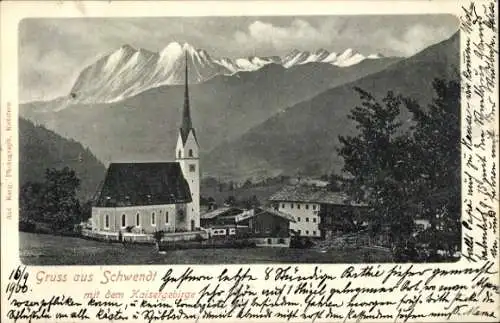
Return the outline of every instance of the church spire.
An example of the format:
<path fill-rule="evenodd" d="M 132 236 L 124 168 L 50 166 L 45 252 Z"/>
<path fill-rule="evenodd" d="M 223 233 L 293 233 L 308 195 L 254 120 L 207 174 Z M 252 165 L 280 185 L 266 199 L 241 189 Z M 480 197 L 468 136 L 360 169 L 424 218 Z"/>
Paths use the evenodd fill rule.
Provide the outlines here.
<path fill-rule="evenodd" d="M 193 130 L 193 136 L 194 134 L 194 130 L 192 126 L 190 111 L 189 95 L 188 84 L 188 57 L 186 51 L 185 56 L 185 82 L 184 99 L 184 103 L 182 117 L 181 129 L 180 129 L 183 142 L 185 142 L 188 136 L 190 131 Z"/>

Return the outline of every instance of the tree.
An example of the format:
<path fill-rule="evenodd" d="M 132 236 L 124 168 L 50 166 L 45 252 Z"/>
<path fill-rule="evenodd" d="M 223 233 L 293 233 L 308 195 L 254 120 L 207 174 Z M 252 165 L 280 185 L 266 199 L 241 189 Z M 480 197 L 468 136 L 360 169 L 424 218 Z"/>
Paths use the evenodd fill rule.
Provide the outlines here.
<path fill-rule="evenodd" d="M 344 171 L 349 173 L 354 177 L 348 189 L 352 196 L 358 200 L 366 199 L 374 214 L 372 228 L 376 231 L 380 230 L 382 222 L 389 225 L 393 241 L 404 240 L 412 230 L 413 224 L 408 217 L 407 207 L 404 202 L 407 198 L 407 190 L 404 171 L 398 167 L 399 162 L 407 157 L 404 153 L 404 147 L 408 141 L 406 137 L 397 135 L 401 125 L 397 117 L 400 113 L 401 106 L 404 101 L 402 96 L 396 96 L 390 91 L 380 104 L 370 93 L 356 87 L 363 104 L 354 108 L 348 118 L 357 123 L 356 128 L 360 131 L 357 136 L 338 137 L 342 146 L 338 151 L 344 159 Z"/>
<path fill-rule="evenodd" d="M 35 227 L 35 222 L 43 220 L 43 198 L 45 191 L 44 187 L 42 183 L 34 182 L 27 182 L 21 187 L 19 200 L 20 228 L 21 230 L 26 229 L 26 231 L 34 231 Z"/>
<path fill-rule="evenodd" d="M 81 212 L 80 221 L 83 222 L 88 220 L 92 215 L 92 201 L 90 200 L 88 201 L 87 201 L 81 205 Z"/>
<path fill-rule="evenodd" d="M 436 249 L 446 250 L 451 254 L 460 246 L 460 216 L 461 196 L 460 167 L 461 160 L 460 139 L 460 83 L 455 81 L 434 80 L 433 85 L 436 96 L 426 109 L 422 108 L 418 103 L 412 100 L 407 100 L 406 105 L 412 114 L 416 124 L 412 127 L 413 135 L 413 158 L 412 170 L 414 195 L 420 197 L 419 201 L 422 205 L 422 215 L 431 221 L 430 233 L 423 240 L 431 245 L 431 251 L 435 253 Z"/>
<path fill-rule="evenodd" d="M 67 228 L 79 220 L 81 211 L 79 202 L 76 196 L 77 190 L 80 184 L 80 180 L 76 176 L 75 171 L 66 167 L 61 170 L 51 169 L 47 169 L 45 179 L 46 190 L 44 198 L 44 220 L 51 225 L 52 229 L 57 230 Z"/>
<path fill-rule="evenodd" d="M 81 207 L 76 195 L 80 182 L 74 171 L 66 167 L 61 170 L 51 169 L 46 170 L 44 181 L 40 183 L 27 183 L 21 188 L 20 195 L 20 223 L 35 222 L 41 222 L 49 225 L 52 230 L 57 231 L 71 229 L 73 225 L 81 221 L 83 216 Z"/>
<path fill-rule="evenodd" d="M 371 94 L 357 88 L 363 106 L 353 108 L 349 118 L 357 123 L 358 135 L 339 138 L 342 145 L 338 151 L 344 159 L 344 170 L 354 176 L 348 188 L 354 198 L 368 202 L 373 215 L 371 227 L 378 232 L 384 223 L 390 228 L 392 244 L 406 244 L 402 249 L 408 249 L 408 242 L 413 230 L 415 214 L 430 219 L 432 234 L 426 234 L 426 242 L 430 243 L 433 251 L 444 248 L 451 251 L 457 248 L 460 242 L 460 125 L 459 121 L 460 95 L 459 82 L 453 81 L 434 80 L 435 98 L 428 107 L 423 108 L 414 100 L 395 95 L 390 91 L 380 104 Z M 408 131 L 403 131 L 398 117 L 403 106 L 411 113 L 413 124 Z"/>

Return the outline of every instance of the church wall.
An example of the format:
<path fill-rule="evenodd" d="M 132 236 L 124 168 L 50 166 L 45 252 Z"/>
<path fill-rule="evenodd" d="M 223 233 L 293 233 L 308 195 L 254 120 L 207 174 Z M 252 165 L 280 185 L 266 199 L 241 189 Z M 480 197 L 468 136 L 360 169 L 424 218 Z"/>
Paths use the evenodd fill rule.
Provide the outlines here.
<path fill-rule="evenodd" d="M 141 206 L 119 207 L 96 207 L 92 208 L 92 216 L 93 230 L 101 231 L 116 232 L 120 231 L 125 232 L 127 227 L 132 226 L 132 232 L 139 233 L 150 233 L 161 230 L 169 232 L 174 232 L 176 227 L 178 228 L 180 224 L 176 224 L 177 216 L 178 211 L 183 208 L 178 206 L 183 204 L 170 204 L 168 205 L 155 205 Z M 125 225 L 123 227 L 122 218 L 125 214 Z M 108 217 L 108 226 L 106 226 L 106 214 Z M 137 214 L 139 214 L 139 223 L 137 223 Z M 153 219 L 153 212 L 154 214 L 154 222 Z"/>
<path fill-rule="evenodd" d="M 190 221 L 194 221 L 194 228 L 200 228 L 200 207 L 199 203 L 200 195 L 200 175 L 199 150 L 198 145 L 191 130 L 184 145 L 179 134 L 176 150 L 176 159 L 180 165 L 184 176 L 190 188 L 191 196 L 193 201 L 187 205 L 187 217 L 185 226 L 187 230 L 191 230 L 192 226 Z M 192 154 L 189 154 L 191 150 Z"/>
<path fill-rule="evenodd" d="M 176 227 L 178 230 L 191 231 L 189 230 L 190 220 L 190 215 L 188 211 L 188 205 L 190 204 L 177 204 L 176 207 Z"/>

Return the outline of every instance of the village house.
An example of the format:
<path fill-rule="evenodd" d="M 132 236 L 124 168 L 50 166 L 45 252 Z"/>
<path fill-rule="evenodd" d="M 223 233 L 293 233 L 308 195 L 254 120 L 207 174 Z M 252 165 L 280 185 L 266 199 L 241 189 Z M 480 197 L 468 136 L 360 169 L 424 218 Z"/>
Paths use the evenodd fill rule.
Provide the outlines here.
<path fill-rule="evenodd" d="M 111 163 L 108 168 L 106 176 L 102 186 L 98 191 L 92 208 L 91 227 L 91 237 L 97 237 L 99 233 L 109 238 L 115 238 L 119 235 L 129 233 L 150 235 L 156 231 L 175 232 L 192 232 L 200 230 L 200 185 L 199 148 L 197 138 L 191 120 L 188 86 L 188 72 L 186 55 L 184 104 L 183 108 L 181 126 L 179 130 L 175 154 L 175 161 L 145 162 Z"/>
<path fill-rule="evenodd" d="M 255 242 L 257 246 L 271 246 L 288 247 L 290 243 L 290 223 L 295 221 L 290 215 L 273 209 L 258 207 L 253 209 L 247 210 L 235 207 L 224 207 L 201 215 L 201 221 L 204 228 L 208 230 L 210 238 L 225 238 L 230 237 L 241 238 L 245 238 Z"/>
<path fill-rule="evenodd" d="M 275 209 L 281 212 L 290 214 L 296 220 L 290 224 L 290 229 L 294 231 L 297 236 L 315 238 L 329 238 L 335 233 L 366 224 L 366 218 L 367 208 L 364 204 L 356 203 L 351 200 L 343 193 L 330 191 L 325 187 L 321 187 L 305 185 L 284 186 L 285 187 L 270 197 L 270 201 Z"/>
<path fill-rule="evenodd" d="M 234 225 L 237 216 L 245 211 L 244 209 L 237 207 L 220 207 L 214 210 L 206 212 L 200 215 L 200 223 L 203 228 L 210 228 L 215 226 Z"/>

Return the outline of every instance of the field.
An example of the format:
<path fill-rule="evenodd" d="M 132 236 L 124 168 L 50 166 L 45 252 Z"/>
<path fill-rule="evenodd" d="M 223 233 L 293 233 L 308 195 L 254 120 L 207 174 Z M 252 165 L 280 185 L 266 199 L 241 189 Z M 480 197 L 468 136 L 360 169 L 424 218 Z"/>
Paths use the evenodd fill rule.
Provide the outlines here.
<path fill-rule="evenodd" d="M 310 249 L 266 248 L 232 249 L 197 249 L 170 251 L 163 254 L 156 252 L 153 246 L 143 245 L 133 245 L 125 246 L 119 243 L 109 243 L 93 241 L 77 238 L 20 232 L 20 257 L 22 262 L 27 265 L 106 265 L 161 264 L 249 264 L 272 263 L 357 263 L 366 262 L 367 252 L 372 260 L 379 262 L 385 262 L 390 261 L 390 256 L 382 251 L 359 249 L 331 250 L 323 253 L 318 250 Z"/>

